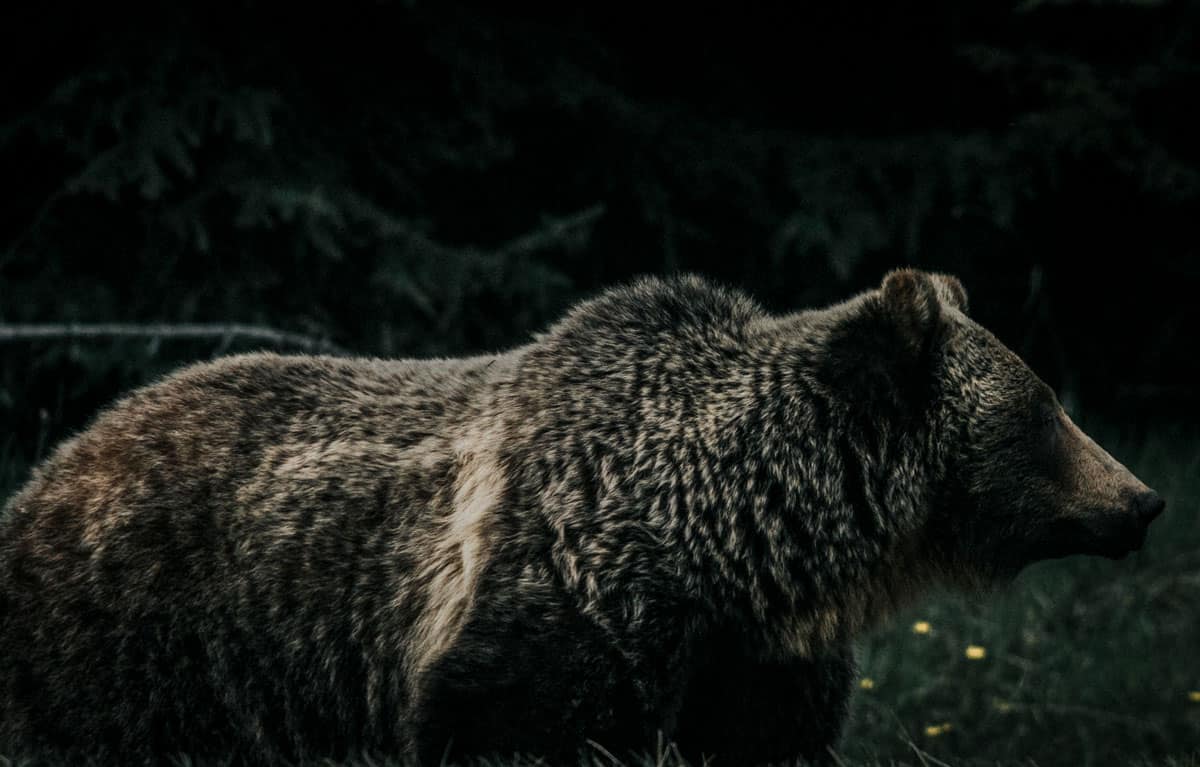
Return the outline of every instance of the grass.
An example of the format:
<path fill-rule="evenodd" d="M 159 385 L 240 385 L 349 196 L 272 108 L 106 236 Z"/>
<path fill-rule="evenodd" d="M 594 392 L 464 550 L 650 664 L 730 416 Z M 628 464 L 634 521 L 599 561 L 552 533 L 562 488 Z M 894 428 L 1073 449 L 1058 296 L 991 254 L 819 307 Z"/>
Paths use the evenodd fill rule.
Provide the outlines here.
<path fill-rule="evenodd" d="M 1095 429 L 1113 453 L 1168 499 L 1168 512 L 1154 525 L 1144 550 L 1119 563 L 1083 557 L 1035 565 L 1003 591 L 975 601 L 951 594 L 926 600 L 860 643 L 861 678 L 840 756 L 844 765 L 911 765 L 923 767 L 998 765 L 1041 767 L 1129 764 L 1147 767 L 1200 767 L 1200 443 L 1181 434 L 1124 440 L 1110 429 Z M 24 468 L 3 464 L 12 452 L 0 453 L 0 499 L 14 488 Z M 644 763 L 663 767 L 682 763 L 665 749 Z M 614 765 L 602 750 L 597 750 L 588 765 Z M 356 767 L 384 766 L 387 762 L 364 762 Z M 0 767 L 18 764 L 0 757 Z M 538 762 L 517 760 L 502 767 Z"/>

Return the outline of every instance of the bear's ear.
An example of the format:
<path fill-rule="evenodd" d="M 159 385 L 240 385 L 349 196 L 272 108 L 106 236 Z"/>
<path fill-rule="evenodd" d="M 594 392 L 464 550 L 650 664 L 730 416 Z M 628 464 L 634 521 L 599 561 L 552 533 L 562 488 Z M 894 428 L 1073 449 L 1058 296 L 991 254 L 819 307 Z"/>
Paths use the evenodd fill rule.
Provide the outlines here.
<path fill-rule="evenodd" d="M 942 301 L 937 284 L 931 275 L 910 269 L 899 269 L 887 274 L 880 288 L 880 302 L 886 318 L 895 329 L 902 351 L 918 354 L 927 348 L 942 320 Z"/>
<path fill-rule="evenodd" d="M 930 390 L 933 357 L 941 345 L 947 341 L 953 312 L 966 310 L 967 298 L 963 286 L 953 277 L 910 269 L 900 269 L 887 273 L 879 289 L 845 304 L 846 309 L 830 337 L 823 373 L 834 386 L 854 394 L 864 413 L 877 412 L 866 403 L 887 403 L 899 407 L 906 407 L 926 396 Z"/>
<path fill-rule="evenodd" d="M 951 275 L 935 273 L 929 274 L 943 302 L 964 314 L 968 314 L 968 296 L 965 288 L 958 278 Z"/>
<path fill-rule="evenodd" d="M 901 342 L 906 349 L 917 351 L 924 349 L 944 320 L 944 309 L 952 308 L 966 315 L 968 308 L 968 296 L 961 282 L 953 276 L 935 273 L 928 273 L 910 269 L 897 269 L 886 275 L 880 289 L 882 307 L 898 331 Z"/>

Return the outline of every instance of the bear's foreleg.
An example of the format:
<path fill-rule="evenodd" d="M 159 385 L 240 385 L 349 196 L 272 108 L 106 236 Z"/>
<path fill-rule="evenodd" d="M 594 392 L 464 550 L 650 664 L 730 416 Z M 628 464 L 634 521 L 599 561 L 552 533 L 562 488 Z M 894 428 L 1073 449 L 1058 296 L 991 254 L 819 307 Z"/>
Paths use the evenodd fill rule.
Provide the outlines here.
<path fill-rule="evenodd" d="M 851 647 L 837 648 L 818 658 L 781 661 L 759 661 L 731 643 L 712 653 L 696 671 L 684 702 L 675 742 L 683 755 L 699 764 L 706 762 L 714 766 L 789 763 L 801 760 L 817 765 L 832 763 L 831 750 L 837 745 L 846 717 L 856 667 Z"/>

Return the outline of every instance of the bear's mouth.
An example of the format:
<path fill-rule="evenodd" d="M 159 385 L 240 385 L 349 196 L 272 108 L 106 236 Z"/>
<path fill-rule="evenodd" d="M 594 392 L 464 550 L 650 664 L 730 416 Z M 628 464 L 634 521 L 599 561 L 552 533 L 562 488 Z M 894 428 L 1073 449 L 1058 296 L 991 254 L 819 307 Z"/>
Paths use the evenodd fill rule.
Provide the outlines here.
<path fill-rule="evenodd" d="M 1077 555 L 1101 556 L 1113 560 L 1119 560 L 1140 549 L 1145 542 L 1148 526 L 1138 522 L 1135 516 L 1127 513 L 1105 511 L 1074 518 L 1056 519 L 1049 527 L 1047 539 L 1042 542 L 1041 558 L 1054 559 Z"/>

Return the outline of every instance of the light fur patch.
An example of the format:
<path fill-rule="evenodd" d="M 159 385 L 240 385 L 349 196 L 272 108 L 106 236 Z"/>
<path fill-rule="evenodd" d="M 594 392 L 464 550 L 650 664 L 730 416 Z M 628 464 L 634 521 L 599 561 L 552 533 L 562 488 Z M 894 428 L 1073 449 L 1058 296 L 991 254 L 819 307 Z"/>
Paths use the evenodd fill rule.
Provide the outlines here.
<path fill-rule="evenodd" d="M 459 467 L 450 510 L 438 526 L 419 577 L 425 594 L 424 607 L 413 628 L 410 660 L 411 678 L 415 679 L 450 647 L 465 623 L 476 592 L 478 576 L 487 560 L 484 535 L 488 516 L 498 503 L 505 489 L 504 478 L 494 456 L 497 435 L 485 433 L 461 440 L 454 447 L 454 455 Z"/>

